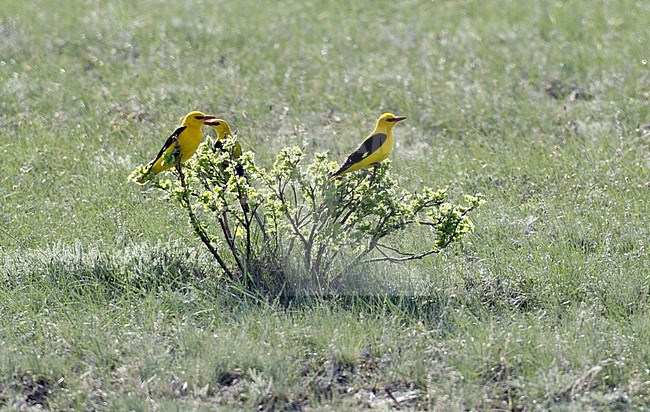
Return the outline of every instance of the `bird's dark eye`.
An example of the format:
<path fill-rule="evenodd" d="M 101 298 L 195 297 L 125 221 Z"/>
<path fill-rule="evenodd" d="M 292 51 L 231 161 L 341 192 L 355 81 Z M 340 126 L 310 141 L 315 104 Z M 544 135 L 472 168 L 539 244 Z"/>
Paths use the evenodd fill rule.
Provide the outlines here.
<path fill-rule="evenodd" d="M 198 115 L 200 116 L 195 116 L 195 119 L 199 120 L 203 120 L 204 118 L 204 116 L 202 116 Z"/>
<path fill-rule="evenodd" d="M 220 122 L 216 122 L 215 124 L 216 126 L 220 125 Z"/>
<path fill-rule="evenodd" d="M 388 122 L 392 122 L 396 119 L 392 118 L 388 117 L 390 118 L 386 118 L 386 121 Z"/>

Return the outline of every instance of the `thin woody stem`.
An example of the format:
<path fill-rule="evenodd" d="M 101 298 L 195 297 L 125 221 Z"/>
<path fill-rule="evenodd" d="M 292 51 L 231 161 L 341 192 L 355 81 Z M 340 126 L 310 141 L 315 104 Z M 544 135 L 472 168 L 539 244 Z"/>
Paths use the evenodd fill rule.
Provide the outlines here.
<path fill-rule="evenodd" d="M 384 257 L 369 259 L 362 262 L 363 263 L 370 263 L 375 262 L 386 261 L 392 263 L 396 263 L 408 261 L 413 260 L 421 259 L 429 255 L 440 252 L 440 249 L 433 249 L 409 256 L 398 258 L 390 256 L 383 253 Z"/>
<path fill-rule="evenodd" d="M 192 208 L 188 193 L 189 193 L 180 161 L 180 157 L 176 166 L 181 184 L 183 188 L 182 194 L 184 203 L 188 212 L 189 218 L 194 230 L 199 236 L 201 240 L 215 258 L 228 277 L 232 280 L 234 280 L 234 276 L 211 242 L 205 231 L 201 226 Z M 177 141 L 175 144 L 178 145 Z"/>

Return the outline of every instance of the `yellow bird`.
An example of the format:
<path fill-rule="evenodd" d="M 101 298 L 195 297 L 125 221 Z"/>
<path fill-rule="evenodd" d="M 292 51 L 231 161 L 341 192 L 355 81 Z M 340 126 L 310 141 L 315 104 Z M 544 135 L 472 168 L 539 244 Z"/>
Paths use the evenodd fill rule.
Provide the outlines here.
<path fill-rule="evenodd" d="M 210 127 L 216 132 L 216 138 L 212 151 L 223 150 L 223 139 L 227 136 L 233 137 L 233 133 L 232 133 L 228 123 L 222 119 L 213 119 L 204 123 Z M 232 149 L 232 158 L 237 159 L 241 156 L 242 152 L 241 146 L 238 140 L 236 140 Z M 244 174 L 244 169 L 241 164 L 237 163 L 235 167 L 237 175 L 242 177 Z"/>
<path fill-rule="evenodd" d="M 213 149 L 215 151 L 223 149 L 223 144 L 222 140 L 227 136 L 233 136 L 233 133 L 232 133 L 228 123 L 224 120 L 220 119 L 211 119 L 213 120 L 206 121 L 205 124 L 211 127 L 215 131 L 216 135 L 216 140 Z M 236 140 L 232 152 L 232 157 L 236 159 L 240 157 L 242 153 L 242 150 L 239 142 Z"/>
<path fill-rule="evenodd" d="M 350 155 L 342 166 L 335 172 L 331 174 L 331 178 L 337 176 L 363 168 L 377 167 L 379 163 L 386 159 L 392 151 L 394 139 L 393 134 L 393 129 L 397 123 L 405 119 L 405 116 L 396 116 L 390 113 L 384 113 L 377 121 L 375 128 L 373 131 L 355 151 Z"/>
<path fill-rule="evenodd" d="M 203 138 L 202 125 L 207 121 L 214 119 L 216 116 L 206 115 L 199 111 L 192 111 L 185 116 L 181 125 L 171 135 L 167 140 L 154 159 L 147 166 L 147 171 L 136 181 L 140 184 L 144 184 L 155 175 L 176 165 L 176 162 L 165 162 L 167 155 L 180 156 L 180 162 L 181 164 L 188 160 L 195 152 Z"/>
<path fill-rule="evenodd" d="M 213 119 L 204 123 L 211 127 L 216 133 L 216 139 L 212 150 L 215 152 L 223 150 L 223 140 L 227 136 L 234 137 L 228 123 L 222 119 Z M 233 159 L 238 159 L 242 154 L 242 150 L 239 141 L 235 140 L 231 154 Z M 239 200 L 244 213 L 248 213 L 250 209 L 247 203 L 246 195 L 240 193 Z M 242 165 L 238 161 L 235 165 L 235 171 L 238 176 L 244 176 L 245 171 Z"/>

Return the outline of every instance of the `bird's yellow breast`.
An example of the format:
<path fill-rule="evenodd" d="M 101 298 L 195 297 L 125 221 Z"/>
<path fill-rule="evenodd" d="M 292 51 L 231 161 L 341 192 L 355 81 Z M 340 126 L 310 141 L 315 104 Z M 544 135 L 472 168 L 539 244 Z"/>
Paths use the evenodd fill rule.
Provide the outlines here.
<path fill-rule="evenodd" d="M 192 128 L 187 128 L 181 135 L 178 140 L 180 146 L 181 156 L 180 162 L 183 163 L 187 160 L 194 154 L 197 149 L 203 138 L 203 134 L 201 128 L 196 129 Z M 173 151 L 173 147 L 170 149 Z"/>
<path fill-rule="evenodd" d="M 362 163 L 360 167 L 365 168 L 369 168 L 375 164 L 380 162 L 384 160 L 391 154 L 393 146 L 393 135 L 392 130 L 387 130 L 382 133 L 386 133 L 386 140 L 375 152 L 371 154 L 365 159 L 360 163 Z"/>
<path fill-rule="evenodd" d="M 393 146 L 393 135 L 391 130 L 387 134 L 387 138 L 385 143 L 377 150 L 375 159 L 373 160 L 376 162 L 380 162 L 384 160 L 391 154 Z"/>

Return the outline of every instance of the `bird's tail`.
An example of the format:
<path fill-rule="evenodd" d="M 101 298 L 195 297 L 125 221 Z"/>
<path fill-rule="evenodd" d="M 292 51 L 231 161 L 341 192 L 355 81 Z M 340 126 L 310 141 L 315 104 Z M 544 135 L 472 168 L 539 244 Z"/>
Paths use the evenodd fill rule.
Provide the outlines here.
<path fill-rule="evenodd" d="M 328 176 L 328 180 L 331 180 L 343 174 L 344 174 L 346 169 L 342 168 L 339 168 L 337 171 L 333 172 L 331 172 Z"/>
<path fill-rule="evenodd" d="M 143 167 L 141 166 L 132 172 L 130 179 L 138 184 L 143 185 L 150 181 L 153 175 L 152 172 L 152 168 L 153 164 L 151 163 Z"/>

